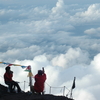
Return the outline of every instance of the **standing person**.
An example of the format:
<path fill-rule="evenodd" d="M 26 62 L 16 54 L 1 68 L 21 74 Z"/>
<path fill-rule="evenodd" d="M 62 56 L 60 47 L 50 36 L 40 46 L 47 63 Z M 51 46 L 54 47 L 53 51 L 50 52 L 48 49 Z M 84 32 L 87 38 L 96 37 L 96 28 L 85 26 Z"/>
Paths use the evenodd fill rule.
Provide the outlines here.
<path fill-rule="evenodd" d="M 44 71 L 44 68 L 41 69 L 43 70 L 38 70 L 38 73 L 34 76 L 35 82 L 33 88 L 32 86 L 33 90 L 32 88 L 33 91 L 31 92 L 35 92 L 39 94 L 43 93 L 44 89 L 44 84 L 46 80 L 46 75 Z"/>
<path fill-rule="evenodd" d="M 8 66 L 5 68 L 6 72 L 4 74 L 4 79 L 5 85 L 6 83 L 9 87 L 10 92 L 12 93 L 13 91 L 13 86 L 16 87 L 17 87 L 17 92 L 21 92 L 21 89 L 18 83 L 19 82 L 17 82 L 12 79 L 13 75 L 13 71 L 11 71 L 9 66 Z"/>

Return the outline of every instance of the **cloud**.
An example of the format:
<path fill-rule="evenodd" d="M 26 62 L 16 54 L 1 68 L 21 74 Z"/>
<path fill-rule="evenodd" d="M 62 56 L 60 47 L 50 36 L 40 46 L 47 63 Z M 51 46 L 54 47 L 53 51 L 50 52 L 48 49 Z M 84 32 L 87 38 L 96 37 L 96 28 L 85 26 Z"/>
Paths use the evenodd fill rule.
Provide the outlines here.
<path fill-rule="evenodd" d="M 76 92 L 77 91 L 81 91 L 79 92 L 80 94 L 81 95 L 77 94 L 76 98 L 79 99 L 79 97 L 84 98 L 84 95 L 88 95 L 86 96 L 85 96 L 87 100 L 88 100 L 92 97 L 93 100 L 99 99 L 98 92 L 99 87 L 100 89 L 99 80 L 98 78 L 94 78 L 99 76 L 99 72 L 98 61 L 100 54 L 99 54 L 95 56 L 93 60 L 94 61 L 91 61 L 90 65 L 86 67 L 88 68 L 85 69 L 86 74 L 85 72 L 85 76 L 84 74 L 81 78 L 77 79 L 76 83 L 77 81 L 77 86 L 75 87 L 78 87 L 78 90 L 76 88 Z M 87 92 L 87 94 L 83 93 L 81 93 L 82 91 Z M 95 95 L 96 96 L 93 95 L 94 93 Z M 76 94 L 77 92 L 74 93 Z"/>
<path fill-rule="evenodd" d="M 32 57 L 33 60 L 33 57 L 35 57 L 35 55 L 39 54 L 40 51 L 40 54 L 41 54 L 41 51 L 39 47 L 34 45 L 34 46 L 31 46 L 26 48 L 19 48 L 19 49 L 17 49 L 16 48 L 15 49 L 14 48 L 13 49 L 11 48 L 11 50 L 8 50 L 7 52 L 1 53 L 2 55 L 1 55 L 1 58 L 2 60 L 7 60 L 8 59 L 8 61 L 12 61 L 12 60 L 15 60 L 15 57 L 16 59 L 23 60 L 23 58 L 30 59 Z M 35 55 L 32 53 L 35 52 Z M 20 44 L 20 46 L 23 46 Z M 17 43 L 16 46 L 17 46 Z M 18 46 L 19 46 L 19 43 Z M 29 52 L 29 53 L 28 53 Z M 8 58 L 7 57 L 8 57 Z M 10 57 L 10 58 L 9 58 Z M 7 59 L 6 59 L 7 58 Z"/>
<path fill-rule="evenodd" d="M 56 7 L 53 7 L 52 9 L 52 13 L 61 13 L 62 12 L 64 7 L 64 4 L 63 0 L 58 0 L 57 4 L 56 2 Z"/>
<path fill-rule="evenodd" d="M 37 56 L 32 60 L 17 60 L 14 62 L 11 63 L 19 64 L 27 66 L 30 65 L 32 66 L 32 71 L 34 76 L 37 72 L 37 70 L 42 68 L 43 66 L 45 69 L 45 71 L 47 75 L 46 88 L 46 93 L 48 93 L 50 88 L 48 85 L 48 84 L 53 87 L 61 87 L 65 86 L 69 89 L 65 94 L 70 90 L 72 83 L 74 75 L 76 78 L 76 87 L 74 91 L 73 92 L 73 96 L 78 100 L 84 96 L 85 94 L 88 100 L 91 98 L 94 100 L 99 97 L 94 93 L 99 93 L 98 88 L 100 87 L 98 83 L 99 82 L 99 78 L 100 77 L 96 78 L 99 74 L 98 63 L 99 55 L 100 54 L 96 55 L 93 61 L 91 61 L 90 65 L 84 65 L 86 66 L 80 65 L 80 61 L 78 64 L 75 58 L 74 60 L 73 58 L 74 63 L 75 61 L 76 63 L 72 64 L 72 67 L 66 68 L 60 68 L 62 67 L 52 65 L 52 60 L 50 61 L 48 60 L 46 55 L 41 55 Z M 29 90 L 28 82 L 29 82 L 27 75 L 28 73 L 23 71 L 25 70 L 23 69 L 19 66 L 12 66 L 11 68 L 14 72 L 14 79 L 21 82 L 20 85 L 23 90 L 23 85 L 25 80 L 26 82 L 26 90 Z M 59 91 L 61 90 L 60 89 L 58 90 L 53 89 L 52 93 L 56 91 L 56 92 L 58 91 L 61 95 L 63 93 Z M 70 52 L 67 52 L 67 56 L 70 57 L 73 55 Z M 76 54 L 78 54 L 79 56 L 82 52 L 79 53 L 80 50 L 79 49 L 75 49 L 78 50 Z M 2 67 L 1 70 L 3 70 L 1 74 L 2 76 L 4 72 L 4 67 Z M 4 79 L 0 79 L 2 84 L 3 81 L 2 80 Z M 72 50 L 74 49 L 71 50 L 75 52 L 77 51 Z M 34 84 L 34 80 L 33 78 L 33 82 Z M 77 56 L 74 55 L 76 58 Z M 98 97 L 95 97 L 95 95 L 97 96 Z M 64 77 L 67 76 L 66 78 Z M 94 90 L 95 87 L 95 92 Z M 3 66 L 5 66 L 4 64 Z M 67 65 L 65 66 L 67 67 Z M 17 72 L 16 70 L 17 68 Z M 52 78 L 51 76 L 52 74 Z"/>
<path fill-rule="evenodd" d="M 80 15 L 84 17 L 85 16 L 89 17 L 91 19 L 92 17 L 93 20 L 97 20 L 100 14 L 99 11 L 100 11 L 99 4 L 92 4 L 94 5 L 90 5 L 87 10 L 87 11 L 84 12 Z M 97 16 L 93 16 L 93 12 L 94 14 Z"/>
<path fill-rule="evenodd" d="M 91 62 L 91 66 L 94 66 L 94 69 L 98 72 L 100 72 L 100 68 L 99 65 L 100 61 L 99 63 L 100 54 L 99 54 L 95 56 L 93 61 Z"/>
<path fill-rule="evenodd" d="M 6 0 L 0 0 L 1 3 L 0 6 L 0 60 L 6 62 L 24 65 L 31 65 L 33 74 L 34 75 L 36 74 L 38 69 L 44 67 L 47 74 L 46 93 L 48 93 L 50 88 L 47 84 L 51 86 L 58 86 L 63 87 L 65 86 L 69 89 L 65 91 L 67 95 L 71 87 L 73 81 L 73 77 L 76 77 L 76 87 L 73 93 L 75 99 L 79 100 L 82 98 L 87 100 L 91 99 L 94 100 L 99 99 L 99 89 L 100 87 L 98 83 L 100 83 L 98 78 L 99 74 L 99 56 L 100 48 L 99 50 L 100 45 L 99 32 L 99 28 L 100 4 L 95 1 L 88 1 L 84 2 L 77 0 L 73 1 L 63 0 L 43 0 L 43 2 L 33 1 L 32 0 L 26 1 L 27 0 L 22 1 L 16 0 L 18 1 Z M 14 79 L 19 81 L 22 88 L 25 80 L 26 82 L 26 90 L 30 90 L 28 84 L 29 80 L 27 76 L 28 73 L 23 70 L 20 66 L 13 66 L 11 67 L 14 72 Z M 5 65 L 1 65 L 0 69 L 1 73 L 0 82 L 4 84 L 2 76 L 5 71 Z M 61 90 L 63 89 L 56 90 L 53 88 L 54 93 L 60 95 L 62 94 Z M 34 84 L 34 78 L 33 81 Z"/>
<path fill-rule="evenodd" d="M 96 100 L 94 96 L 87 91 L 81 90 L 80 91 L 77 96 L 78 96 L 77 99 L 77 100 L 81 100 L 79 99 L 83 100 L 86 99 L 87 100 L 91 100 L 89 99 L 93 100 Z"/>
<path fill-rule="evenodd" d="M 77 12 L 76 14 L 75 12 L 75 15 L 70 17 L 70 22 L 74 24 L 75 25 L 79 25 L 77 24 L 82 25 L 80 24 L 84 25 L 82 24 L 86 25 L 90 24 L 91 25 L 96 24 L 94 25 L 99 24 L 98 20 L 99 22 L 99 18 L 100 12 L 99 14 L 100 9 L 99 6 L 100 4 L 94 4 L 90 5 L 84 12 L 84 9 L 82 9 L 82 10 Z"/>
<path fill-rule="evenodd" d="M 97 37 L 100 36 L 99 34 L 100 32 L 100 27 L 96 28 L 97 29 L 94 28 L 88 29 L 83 32 L 87 34 L 89 35 Z"/>
<path fill-rule="evenodd" d="M 70 67 L 74 65 L 76 65 L 76 63 L 79 64 L 83 64 L 87 62 L 89 62 L 88 55 L 87 53 L 82 52 L 80 48 L 75 48 L 77 49 L 70 48 L 67 52 L 66 54 L 61 54 L 58 56 L 52 59 L 52 62 L 54 66 L 66 67 Z"/>

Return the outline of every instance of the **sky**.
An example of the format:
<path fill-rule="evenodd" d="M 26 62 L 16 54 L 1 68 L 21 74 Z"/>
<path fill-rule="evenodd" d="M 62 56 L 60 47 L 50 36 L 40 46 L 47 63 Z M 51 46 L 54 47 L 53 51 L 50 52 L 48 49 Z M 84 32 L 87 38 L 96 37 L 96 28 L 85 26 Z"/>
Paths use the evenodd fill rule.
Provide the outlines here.
<path fill-rule="evenodd" d="M 45 85 L 45 93 L 50 93 L 50 85 L 51 87 L 51 94 L 57 94 L 62 95 L 63 91 L 63 88 L 56 88 L 59 87 L 66 87 L 64 95 L 70 95 L 70 91 L 73 81 L 74 77 L 76 77 L 76 87 L 73 91 L 73 98 L 76 100 L 99 100 L 100 80 L 99 78 L 100 74 L 100 45 L 100 0 L 86 0 L 82 1 L 78 0 L 36 0 L 8 0 L 0 0 L 0 62 L 6 62 L 16 64 L 24 65 L 26 66 L 31 65 L 33 75 L 37 74 L 37 71 L 43 67 L 45 68 L 45 72 L 47 75 L 47 79 Z M 20 66 L 10 66 L 14 73 L 13 79 L 20 82 L 21 89 L 24 89 L 24 81 L 25 83 L 25 90 L 29 90 L 28 84 L 29 80 L 27 76 L 29 74 L 23 70 Z M 3 73 L 4 75 L 6 65 L 0 63 L 0 83 L 5 84 L 3 80 Z M 34 77 L 32 80 L 34 85 Z"/>

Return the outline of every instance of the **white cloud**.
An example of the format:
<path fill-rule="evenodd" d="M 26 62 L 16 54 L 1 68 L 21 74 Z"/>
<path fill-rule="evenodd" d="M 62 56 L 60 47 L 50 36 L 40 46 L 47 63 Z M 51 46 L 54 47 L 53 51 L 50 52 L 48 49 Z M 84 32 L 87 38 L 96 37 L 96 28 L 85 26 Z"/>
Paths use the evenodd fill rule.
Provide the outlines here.
<path fill-rule="evenodd" d="M 99 6 L 100 4 L 92 4 L 94 5 L 90 5 L 87 10 L 88 11 L 86 11 L 80 15 L 85 16 L 89 16 L 87 17 L 91 16 L 89 17 L 94 17 L 98 18 L 98 15 L 100 15 L 100 7 Z M 96 16 L 93 16 L 94 13 Z"/>
<path fill-rule="evenodd" d="M 91 34 L 89 35 L 95 34 L 96 36 L 97 32 L 94 28 L 92 28 L 87 30 L 83 33 Z"/>
<path fill-rule="evenodd" d="M 88 54 L 83 52 L 82 52 L 80 48 L 75 48 L 77 49 L 70 48 L 67 52 L 66 54 L 61 54 L 56 57 L 52 59 L 52 62 L 54 66 L 68 67 L 78 64 L 82 64 L 85 63 L 89 61 Z"/>
<path fill-rule="evenodd" d="M 99 54 L 95 56 L 93 61 L 91 62 L 91 66 L 95 66 L 93 67 L 99 74 L 100 70 L 100 63 L 99 58 L 100 60 L 100 54 Z"/>
<path fill-rule="evenodd" d="M 67 90 L 65 94 L 70 90 L 72 84 L 73 78 L 75 75 L 76 79 L 76 87 L 73 92 L 73 94 L 74 98 L 78 100 L 83 97 L 84 98 L 87 100 L 91 99 L 92 97 L 92 100 L 97 100 L 95 99 L 100 97 L 94 93 L 98 93 L 98 88 L 100 88 L 100 85 L 98 84 L 99 80 L 99 78 L 98 76 L 99 74 L 98 64 L 99 54 L 97 55 L 91 63 L 90 65 L 80 66 L 80 62 L 76 62 L 77 56 L 81 54 L 79 52 L 81 50 L 77 49 L 75 50 L 80 50 L 75 52 L 77 52 L 75 57 L 76 58 L 72 60 L 77 63 L 75 63 L 71 66 L 73 67 L 65 68 L 64 69 L 58 66 L 53 66 L 51 62 L 51 61 L 48 60 L 46 55 L 43 55 L 37 56 L 32 60 L 25 60 L 19 61 L 21 60 L 17 60 L 14 62 L 11 63 L 23 65 L 27 66 L 30 65 L 32 66 L 32 71 L 34 76 L 37 72 L 37 70 L 41 69 L 43 66 L 45 69 L 45 71 L 47 75 L 46 88 L 46 93 L 48 93 L 50 89 L 50 86 L 49 88 L 48 84 L 53 87 L 61 87 L 66 86 L 69 90 Z M 20 85 L 23 90 L 24 85 L 24 81 L 26 81 L 26 89 L 30 90 L 29 89 L 28 83 L 29 81 L 27 75 L 28 73 L 23 71 L 25 70 L 23 69 L 19 66 L 12 66 L 11 68 L 14 72 L 14 80 L 20 81 L 21 82 Z M 5 70 L 3 66 L 1 69 L 2 70 L 4 70 L 1 73 L 2 76 Z M 66 56 L 72 56 L 72 53 L 68 52 L 70 54 Z M 53 93 L 55 93 L 55 91 L 57 92 L 54 88 L 52 92 Z M 2 84 L 3 80 L 2 77 L 0 80 Z M 58 90 L 58 92 L 62 95 L 63 93 Z M 72 51 L 74 51 L 72 48 L 71 47 Z M 33 78 L 33 82 L 34 84 L 34 80 Z M 96 78 L 94 77 L 98 77 L 98 78 Z M 1 65 L 4 66 L 6 65 Z M 52 78 L 51 76 L 52 74 Z M 65 77 L 66 75 L 66 79 Z M 85 94 L 85 98 L 84 96 Z M 83 57 L 83 54 L 82 55 Z M 93 95 L 94 94 L 96 95 Z"/>
<path fill-rule="evenodd" d="M 57 4 L 56 2 L 56 7 L 53 7 L 52 9 L 52 13 L 61 13 L 62 12 L 64 7 L 64 4 L 63 0 L 58 0 Z"/>
<path fill-rule="evenodd" d="M 93 35 L 94 36 L 98 36 L 96 37 L 100 36 L 100 27 L 96 28 L 93 28 L 85 30 L 84 33 L 85 33 L 92 36 Z"/>
<path fill-rule="evenodd" d="M 88 100 L 96 100 L 96 98 L 91 94 L 87 91 L 85 90 L 79 90 L 78 92 L 77 90 L 77 95 L 76 99 L 78 100 L 82 99 L 80 100 L 85 100 L 83 99 Z"/>
<path fill-rule="evenodd" d="M 46 2 L 35 1 L 31 0 L 29 1 L 23 0 L 25 1 L 14 0 L 10 3 L 9 0 L 3 1 L 5 0 L 0 0 L 1 4 L 0 5 L 0 42 L 0 60 L 6 62 L 24 65 L 31 65 L 33 74 L 34 75 L 36 74 L 38 69 L 44 67 L 47 74 L 47 82 L 50 86 L 54 86 L 61 87 L 65 86 L 69 89 L 71 88 L 73 77 L 76 77 L 76 87 L 73 94 L 76 100 L 84 99 L 89 100 L 99 100 L 99 91 L 100 87 L 99 82 L 99 65 L 100 54 L 98 54 L 100 51 L 99 46 L 100 48 L 100 39 L 98 38 L 100 30 L 99 25 L 100 19 L 99 21 L 100 11 L 100 5 L 95 0 L 95 4 L 91 3 L 92 1 L 86 1 L 87 6 L 81 1 L 77 0 L 73 1 L 63 0 L 43 0 Z M 26 86 L 27 90 L 29 89 L 28 82 L 29 81 L 27 75 L 28 73 L 23 70 L 20 66 L 13 66 L 11 67 L 14 72 L 14 79 L 21 82 L 20 84 L 23 90 L 24 81 L 26 81 Z M 4 70 L 5 65 L 1 65 L 0 70 L 1 76 L 4 74 L 5 68 Z M 46 83 L 46 92 L 47 94 L 49 90 L 49 87 Z M 2 77 L 0 77 L 0 82 L 4 84 Z M 59 90 L 54 93 L 59 92 L 58 94 L 62 94 Z M 70 4 L 69 2 L 73 2 Z"/>
<path fill-rule="evenodd" d="M 100 4 L 93 4 L 89 6 L 86 11 L 77 12 L 74 16 L 71 16 L 70 20 L 72 23 L 76 25 L 77 24 L 83 23 L 82 24 L 84 23 L 85 25 L 90 24 L 90 25 L 94 24 L 98 24 L 99 20 L 100 12 L 100 7 L 99 6 Z M 76 22 L 77 23 L 75 23 L 75 22 Z M 73 23 L 73 22 L 74 22 L 74 23 Z"/>
<path fill-rule="evenodd" d="M 1 54 L 1 59 L 3 60 L 7 60 L 8 59 L 10 61 L 11 60 L 15 61 L 14 60 L 18 59 L 22 60 L 23 58 L 28 59 L 32 58 L 31 59 L 34 57 L 34 56 L 40 53 L 41 54 L 42 49 L 41 51 L 39 47 L 34 45 L 26 48 L 20 48 L 22 45 L 20 43 L 20 47 L 18 43 L 17 45 L 16 43 L 16 47 L 18 45 L 18 48 L 19 46 L 19 49 L 14 48 L 16 49 L 13 48 L 12 50 L 12 48 L 6 52 L 2 53 Z M 34 54 L 33 52 L 35 52 L 35 55 Z M 7 57 L 8 57 L 9 58 L 7 58 Z"/>

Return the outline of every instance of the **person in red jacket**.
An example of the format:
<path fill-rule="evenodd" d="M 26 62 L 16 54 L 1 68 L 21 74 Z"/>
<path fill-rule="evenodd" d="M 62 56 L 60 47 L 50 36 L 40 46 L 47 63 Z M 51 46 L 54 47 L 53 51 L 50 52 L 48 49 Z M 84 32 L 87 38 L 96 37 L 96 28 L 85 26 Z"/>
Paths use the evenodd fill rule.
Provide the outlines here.
<path fill-rule="evenodd" d="M 12 71 L 11 71 L 9 66 L 8 66 L 5 68 L 6 72 L 4 74 L 4 79 L 5 85 L 6 83 L 9 87 L 10 92 L 12 93 L 13 91 L 13 87 L 17 87 L 17 92 L 21 92 L 21 89 L 18 83 L 19 82 L 17 82 L 13 80 L 12 81 L 13 73 Z"/>
<path fill-rule="evenodd" d="M 44 71 L 44 67 L 43 69 L 42 67 L 43 70 L 38 70 L 38 72 L 34 77 L 35 81 L 33 89 L 34 91 L 35 92 L 39 94 L 43 93 L 44 89 L 44 84 L 46 80 L 46 75 Z"/>

